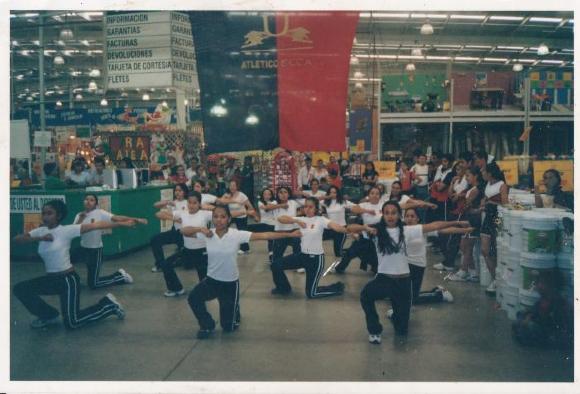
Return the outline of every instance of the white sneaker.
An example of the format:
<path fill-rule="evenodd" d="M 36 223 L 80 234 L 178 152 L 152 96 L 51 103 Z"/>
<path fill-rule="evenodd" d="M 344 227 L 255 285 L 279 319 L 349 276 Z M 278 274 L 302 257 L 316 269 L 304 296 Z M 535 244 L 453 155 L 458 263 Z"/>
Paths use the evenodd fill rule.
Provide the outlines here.
<path fill-rule="evenodd" d="M 162 272 L 162 269 L 160 267 L 154 266 L 151 268 L 151 272 L 157 273 L 158 272 Z"/>
<path fill-rule="evenodd" d="M 443 300 L 450 303 L 453 302 L 454 299 L 452 295 L 448 290 L 441 286 L 437 286 L 442 292 Z"/>
<path fill-rule="evenodd" d="M 169 297 L 177 297 L 184 294 L 186 290 L 182 289 L 178 291 L 172 291 L 168 290 L 164 292 L 164 296 Z"/>
<path fill-rule="evenodd" d="M 126 313 L 122 306 L 118 301 L 114 295 L 108 292 L 105 296 L 108 300 L 116 306 L 115 314 L 117 318 L 121 320 L 125 318 Z"/>
<path fill-rule="evenodd" d="M 433 269 L 443 271 L 443 270 L 448 271 L 450 272 L 454 270 L 454 269 L 455 268 L 446 266 L 441 263 L 438 263 L 433 265 Z"/>
<path fill-rule="evenodd" d="M 447 279 L 451 281 L 459 281 L 464 282 L 468 280 L 469 274 L 466 272 L 462 270 L 460 270 L 448 276 Z"/>
<path fill-rule="evenodd" d="M 394 315 L 394 310 L 392 309 L 390 309 L 388 310 L 386 315 L 387 319 L 392 319 L 393 313 Z"/>
<path fill-rule="evenodd" d="M 490 284 L 485 291 L 488 293 L 493 294 L 497 293 L 496 292 L 496 284 L 495 280 L 492 280 Z"/>
<path fill-rule="evenodd" d="M 298 273 L 304 273 L 306 272 L 305 269 L 306 268 L 300 268 L 295 271 Z"/>
<path fill-rule="evenodd" d="M 239 254 L 237 255 L 243 255 L 244 253 L 244 251 L 240 250 L 239 249 L 237 253 Z"/>
<path fill-rule="evenodd" d="M 60 320 L 59 316 L 56 316 L 56 317 L 48 319 L 37 319 L 33 320 L 30 324 L 30 327 L 34 329 L 38 329 L 53 325 L 59 324 Z"/>
<path fill-rule="evenodd" d="M 374 344 L 380 344 L 381 342 L 381 335 L 374 335 L 370 334 L 369 337 L 369 343 Z"/>
<path fill-rule="evenodd" d="M 131 275 L 126 272 L 123 268 L 121 268 L 117 271 L 123 276 L 124 281 L 129 284 L 134 282 L 134 281 Z"/>

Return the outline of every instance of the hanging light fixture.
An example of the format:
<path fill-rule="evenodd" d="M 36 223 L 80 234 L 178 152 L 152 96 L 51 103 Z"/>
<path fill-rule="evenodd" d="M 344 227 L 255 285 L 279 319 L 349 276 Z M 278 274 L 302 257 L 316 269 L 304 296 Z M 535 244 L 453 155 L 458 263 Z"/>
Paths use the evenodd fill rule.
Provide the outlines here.
<path fill-rule="evenodd" d="M 434 33 L 434 29 L 432 25 L 428 21 L 422 25 L 420 31 L 421 34 L 424 35 L 430 35 Z"/>
<path fill-rule="evenodd" d="M 416 70 L 416 66 L 412 63 L 408 63 L 405 67 L 405 70 L 409 72 L 414 72 Z"/>
<path fill-rule="evenodd" d="M 97 85 L 95 81 L 90 81 L 88 87 L 89 90 L 97 90 Z"/>
<path fill-rule="evenodd" d="M 354 78 L 355 78 L 359 79 L 364 77 L 364 74 L 362 72 L 358 71 L 357 70 L 354 74 Z"/>
<path fill-rule="evenodd" d="M 519 63 L 517 63 L 513 65 L 513 71 L 516 72 L 521 72 L 523 69 L 523 65 Z"/>
<path fill-rule="evenodd" d="M 350 64 L 353 65 L 357 65 L 359 64 L 359 60 L 357 56 L 353 55 L 354 56 L 351 56 L 350 60 Z"/>
<path fill-rule="evenodd" d="M 99 69 L 92 69 L 89 74 L 90 77 L 100 77 L 101 75 L 101 73 Z"/>
<path fill-rule="evenodd" d="M 81 94 L 77 94 L 75 97 L 75 100 L 79 101 L 83 99 L 83 96 Z"/>
<path fill-rule="evenodd" d="M 100 105 L 102 106 L 106 106 L 108 105 L 108 101 L 104 98 L 100 101 Z"/>
<path fill-rule="evenodd" d="M 411 55 L 414 56 L 423 56 L 422 51 L 420 48 L 414 48 L 413 50 L 412 48 Z"/>
<path fill-rule="evenodd" d="M 67 28 L 64 29 L 60 31 L 60 39 L 65 40 L 69 40 L 73 39 L 74 35 L 71 29 Z"/>
<path fill-rule="evenodd" d="M 537 53 L 539 56 L 543 56 L 548 54 L 549 53 L 549 49 L 548 46 L 543 43 L 538 47 Z"/>
<path fill-rule="evenodd" d="M 190 103 L 189 102 L 186 98 L 184 101 L 184 105 L 186 106 Z"/>
<path fill-rule="evenodd" d="M 150 98 L 149 94 L 145 93 L 144 95 L 143 93 L 142 100 L 145 101 L 149 101 L 150 99 Z"/>
<path fill-rule="evenodd" d="M 62 101 L 58 100 L 56 103 L 57 108 L 58 107 L 62 107 L 63 103 L 62 105 Z"/>
<path fill-rule="evenodd" d="M 161 103 L 162 107 L 166 108 L 168 107 L 168 103 L 165 101 L 164 101 Z"/>
<path fill-rule="evenodd" d="M 56 65 L 61 65 L 65 63 L 64 58 L 62 56 L 58 55 L 54 57 L 53 62 Z"/>
<path fill-rule="evenodd" d="M 356 84 L 355 82 L 355 88 L 363 88 L 363 84 L 361 82 L 357 82 Z"/>
<path fill-rule="evenodd" d="M 34 100 L 33 99 L 31 96 L 29 96 L 25 99 L 30 102 Z"/>

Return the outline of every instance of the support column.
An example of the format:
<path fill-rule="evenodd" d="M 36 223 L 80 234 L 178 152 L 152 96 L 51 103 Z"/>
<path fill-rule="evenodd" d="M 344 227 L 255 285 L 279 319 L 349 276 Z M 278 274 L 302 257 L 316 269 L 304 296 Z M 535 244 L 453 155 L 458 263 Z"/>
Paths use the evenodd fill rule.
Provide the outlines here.
<path fill-rule="evenodd" d="M 176 96 L 176 115 L 177 127 L 181 130 L 185 130 L 186 126 L 186 107 L 184 103 L 185 99 L 185 93 L 183 89 L 176 88 L 175 92 Z"/>
<path fill-rule="evenodd" d="M 39 63 L 39 93 L 40 127 L 40 131 L 46 131 L 45 106 L 45 92 L 44 69 L 44 50 L 45 46 L 44 37 L 44 16 L 42 10 L 39 14 L 39 55 L 38 59 Z M 44 167 L 46 160 L 46 147 L 41 147 L 41 168 L 45 168 Z M 44 179 L 44 170 L 41 175 Z M 30 167 L 32 164 L 30 162 Z"/>

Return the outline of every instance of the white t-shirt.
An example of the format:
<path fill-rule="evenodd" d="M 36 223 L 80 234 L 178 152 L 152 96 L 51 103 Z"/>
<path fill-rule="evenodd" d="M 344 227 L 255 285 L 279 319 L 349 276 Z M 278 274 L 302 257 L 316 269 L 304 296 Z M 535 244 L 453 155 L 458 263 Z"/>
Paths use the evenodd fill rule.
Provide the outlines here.
<path fill-rule="evenodd" d="M 410 200 L 410 198 L 408 195 L 402 194 L 401 197 L 402 198 L 398 201 L 397 201 L 399 205 L 405 204 L 406 202 Z M 386 202 L 391 200 L 391 196 L 390 194 L 388 195 L 384 194 L 380 201 L 381 205 L 381 206 Z"/>
<path fill-rule="evenodd" d="M 194 214 L 192 214 L 187 211 L 178 211 L 174 212 L 174 219 L 181 219 L 181 227 L 207 227 L 212 221 L 212 212 L 207 210 L 199 210 Z M 202 240 L 192 237 L 183 237 L 184 243 L 185 248 L 190 249 L 201 249 L 206 247 L 205 242 Z"/>
<path fill-rule="evenodd" d="M 83 171 L 79 174 L 77 174 L 73 171 L 71 171 L 69 178 L 72 181 L 80 185 L 85 185 L 89 184 L 90 180 L 90 175 L 87 171 Z"/>
<path fill-rule="evenodd" d="M 443 181 L 452 170 L 452 168 L 449 168 L 445 170 L 444 171 L 441 164 L 437 169 L 433 180 L 434 182 L 439 181 Z"/>
<path fill-rule="evenodd" d="M 53 241 L 43 241 L 39 242 L 38 252 L 43 260 L 45 267 L 47 273 L 56 273 L 64 271 L 72 267 L 70 260 L 70 247 L 73 239 L 80 236 L 81 224 L 77 225 L 60 225 L 50 230 L 46 226 L 40 227 L 29 232 L 30 236 L 35 237 L 40 237 L 51 233 L 53 237 Z"/>
<path fill-rule="evenodd" d="M 202 198 L 201 203 L 202 205 L 211 204 L 215 204 L 215 202 L 217 199 L 217 197 L 215 195 L 203 193 L 201 194 Z"/>
<path fill-rule="evenodd" d="M 373 215 L 366 213 L 362 213 L 361 217 L 363 221 L 363 224 L 368 225 L 376 224 L 380 221 L 382 213 L 381 210 L 383 204 L 379 200 L 379 203 L 375 204 L 369 203 L 371 202 L 366 202 L 359 204 L 360 208 L 372 210 L 376 213 Z M 363 238 L 368 238 L 367 231 L 362 232 Z"/>
<path fill-rule="evenodd" d="M 324 254 L 322 239 L 324 229 L 328 229 L 329 219 L 321 216 L 315 216 L 313 217 L 294 217 L 294 219 L 300 220 L 307 224 L 306 228 L 299 227 L 302 234 L 301 241 L 301 252 L 305 254 L 314 255 L 319 255 Z"/>
<path fill-rule="evenodd" d="M 188 210 L 188 203 L 186 199 L 185 199 L 181 201 L 175 200 L 174 201 L 175 206 L 172 207 L 172 215 L 173 213 L 174 217 L 176 212 L 187 212 Z M 183 226 L 179 223 L 174 223 L 174 227 L 178 230 Z"/>
<path fill-rule="evenodd" d="M 317 169 L 314 169 L 312 173 L 312 177 L 316 179 L 320 182 L 321 179 L 324 178 L 328 178 L 328 171 L 325 169 L 319 172 Z"/>
<path fill-rule="evenodd" d="M 466 190 L 469 186 L 469 185 L 465 176 L 458 181 L 454 183 L 453 182 L 452 188 L 455 193 L 460 193 Z"/>
<path fill-rule="evenodd" d="M 230 193 L 227 195 L 235 201 L 236 202 L 228 204 L 231 213 L 238 213 L 242 212 L 244 214 L 242 215 L 237 217 L 240 218 L 244 218 L 247 216 L 246 213 L 245 203 L 248 199 L 248 197 L 242 192 L 238 191 L 235 197 L 232 197 Z"/>
<path fill-rule="evenodd" d="M 272 210 L 266 211 L 265 208 L 266 205 L 275 205 L 277 201 L 273 200 L 265 204 L 261 201 L 258 202 L 258 206 L 260 215 L 260 223 L 275 226 L 277 221 L 275 215 L 275 211 L 277 210 Z"/>
<path fill-rule="evenodd" d="M 415 173 L 415 179 L 417 180 L 416 185 L 421 186 L 426 186 L 428 183 L 428 174 L 429 168 L 427 164 L 423 165 L 416 164 L 412 166 L 410 170 Z"/>
<path fill-rule="evenodd" d="M 301 205 L 297 201 L 293 200 L 287 200 L 288 208 L 279 208 L 274 210 L 274 214 L 275 218 L 282 216 L 286 216 L 295 217 L 297 214 L 297 210 Z M 294 224 L 283 224 L 276 220 L 275 225 L 275 231 L 287 231 L 296 229 L 298 226 Z"/>
<path fill-rule="evenodd" d="M 306 197 L 315 197 L 317 198 L 326 196 L 326 192 L 319 190 L 315 193 L 314 193 L 310 190 L 306 190 L 302 192 L 305 196 Z"/>
<path fill-rule="evenodd" d="M 190 168 L 188 168 L 185 173 L 187 178 L 188 178 L 188 182 L 191 182 L 191 179 L 195 176 L 197 176 L 197 172 L 194 170 Z"/>
<path fill-rule="evenodd" d="M 251 232 L 229 228 L 227 232 L 221 238 L 216 234 L 214 229 L 210 230 L 215 234 L 209 238 L 202 233 L 197 233 L 197 239 L 205 240 L 208 257 L 208 267 L 207 276 L 216 280 L 228 282 L 234 281 L 239 279 L 239 273 L 237 265 L 237 253 L 241 244 L 250 242 Z"/>
<path fill-rule="evenodd" d="M 299 186 L 305 185 L 309 184 L 311 179 L 311 175 L 313 171 L 313 167 L 311 167 L 308 170 L 306 166 L 304 166 L 300 168 L 298 175 L 298 182 Z"/>
<path fill-rule="evenodd" d="M 378 273 L 390 275 L 398 275 L 409 274 L 410 272 L 406 254 L 406 250 L 403 249 L 396 253 L 388 255 L 387 254 L 383 254 L 379 251 L 377 237 L 374 237 L 374 241 L 378 259 Z M 404 226 L 405 243 L 412 242 L 418 238 L 422 239 L 423 237 L 422 225 L 416 225 L 412 226 Z M 399 242 L 399 227 L 389 228 L 387 230 L 390 236 L 393 240 L 395 244 Z"/>
<path fill-rule="evenodd" d="M 98 208 L 93 210 L 88 213 L 83 221 L 79 223 L 76 223 L 79 217 L 82 212 L 77 214 L 75 218 L 73 223 L 81 224 L 87 224 L 96 222 L 101 221 L 111 222 L 111 220 L 114 215 L 104 210 Z M 85 233 L 81 235 L 81 246 L 85 248 L 99 248 L 103 247 L 102 238 L 102 234 L 103 230 L 94 230 Z"/>
<path fill-rule="evenodd" d="M 426 267 L 426 252 L 427 236 L 438 236 L 438 231 L 434 231 L 423 235 L 423 237 L 418 237 L 410 239 L 406 239 L 406 243 L 407 257 L 408 263 L 417 266 L 422 267 Z"/>
<path fill-rule="evenodd" d="M 339 205 L 336 200 L 331 200 L 330 205 L 326 206 L 324 203 L 323 205 L 326 209 L 328 219 L 340 225 L 346 226 L 346 221 L 345 212 L 347 208 L 349 209 L 356 204 L 354 204 L 352 202 L 345 200 Z"/>

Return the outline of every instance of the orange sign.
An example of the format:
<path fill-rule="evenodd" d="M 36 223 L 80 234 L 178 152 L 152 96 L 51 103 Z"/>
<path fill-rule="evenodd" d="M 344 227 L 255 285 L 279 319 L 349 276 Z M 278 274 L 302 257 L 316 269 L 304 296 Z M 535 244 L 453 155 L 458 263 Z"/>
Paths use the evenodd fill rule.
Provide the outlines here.
<path fill-rule="evenodd" d="M 519 177 L 518 160 L 506 160 L 504 161 L 497 161 L 498 165 L 504 174 L 506 179 L 506 183 L 510 186 L 517 185 L 519 181 Z"/>
<path fill-rule="evenodd" d="M 380 180 L 392 179 L 397 177 L 396 168 L 396 161 L 374 161 L 375 168 L 379 175 Z"/>
<path fill-rule="evenodd" d="M 562 190 L 567 191 L 574 191 L 573 164 L 573 160 L 547 160 L 545 161 L 536 161 L 533 163 L 534 181 L 534 185 L 539 185 L 545 171 L 551 169 L 557 170 L 560 174 L 562 182 L 561 181 Z M 545 187 L 540 187 L 541 192 L 545 191 Z"/>

